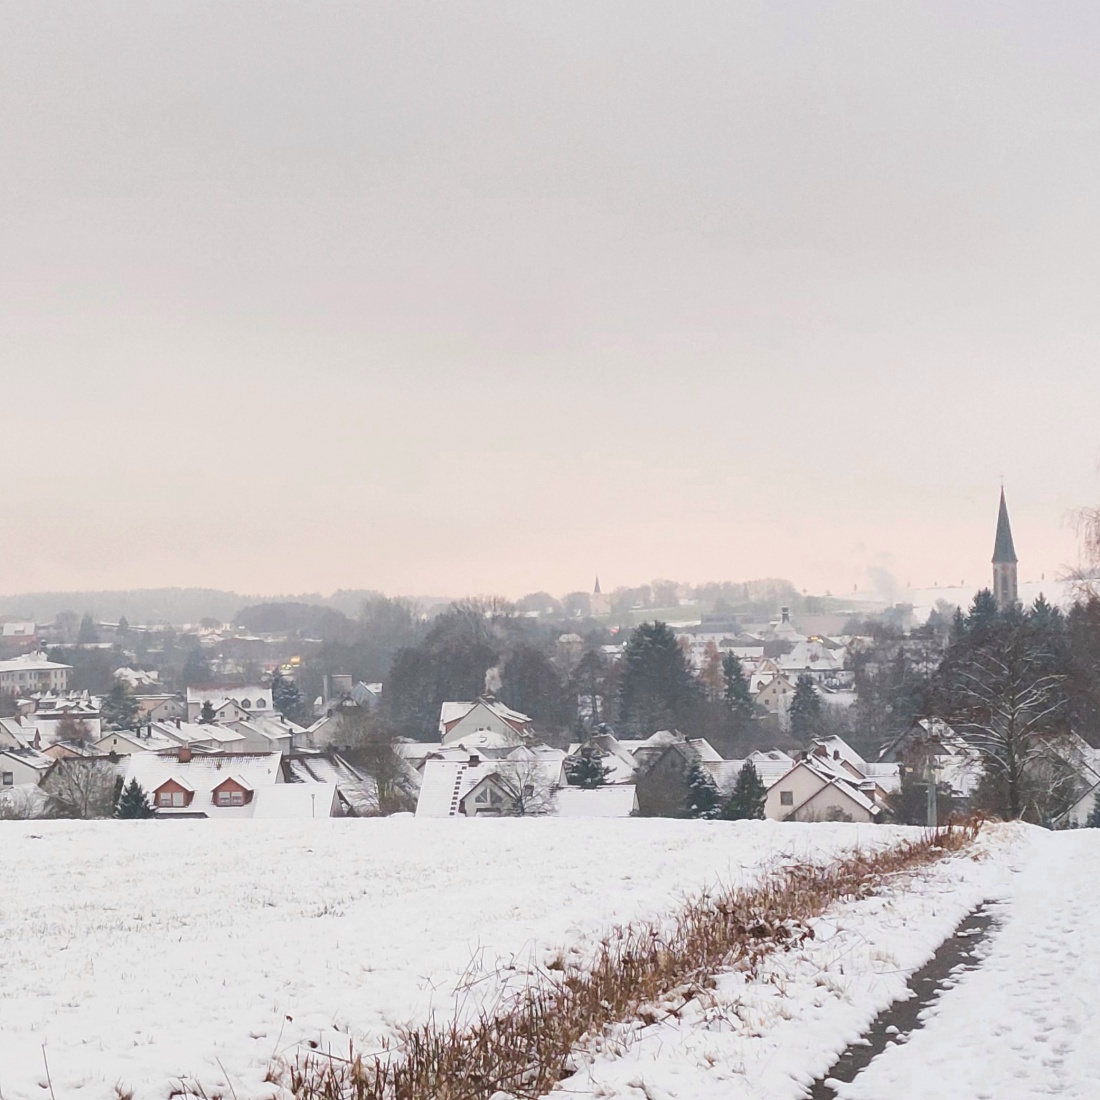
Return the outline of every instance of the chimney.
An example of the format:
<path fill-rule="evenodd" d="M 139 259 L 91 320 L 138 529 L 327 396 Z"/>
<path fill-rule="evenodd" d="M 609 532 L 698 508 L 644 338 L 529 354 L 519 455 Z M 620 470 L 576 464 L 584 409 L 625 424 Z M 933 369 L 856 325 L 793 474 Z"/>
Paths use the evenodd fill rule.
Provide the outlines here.
<path fill-rule="evenodd" d="M 181 720 L 178 716 L 175 719 L 175 725 L 177 730 L 181 729 Z"/>
<path fill-rule="evenodd" d="M 781 620 L 783 624 L 790 624 L 790 610 L 788 606 L 783 606 L 781 609 Z"/>
<path fill-rule="evenodd" d="M 152 732 L 152 725 L 150 722 L 147 726 L 146 734 L 147 738 L 151 738 Z"/>
<path fill-rule="evenodd" d="M 469 757 L 468 764 L 471 767 L 477 767 L 480 763 L 480 759 L 479 755 L 475 753 L 471 753 Z"/>
<path fill-rule="evenodd" d="M 191 761 L 192 755 L 190 747 L 186 745 L 179 747 L 178 754 L 178 762 L 182 764 L 188 763 Z"/>

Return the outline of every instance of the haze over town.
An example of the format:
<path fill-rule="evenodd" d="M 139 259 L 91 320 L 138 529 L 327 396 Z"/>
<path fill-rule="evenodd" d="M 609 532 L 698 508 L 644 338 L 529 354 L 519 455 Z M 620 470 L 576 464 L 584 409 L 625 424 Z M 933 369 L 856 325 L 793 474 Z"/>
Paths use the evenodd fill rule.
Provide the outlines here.
<path fill-rule="evenodd" d="M 979 577 L 999 476 L 1005 476 L 1033 575 L 1051 575 L 1076 556 L 1066 515 L 1096 497 L 1098 448 L 1083 411 L 1098 408 L 1100 220 L 1090 196 L 1097 169 L 1094 5 L 958 4 L 837 5 L 795 17 L 785 6 L 700 3 L 686 12 L 632 4 L 331 5 L 326 11 L 238 4 L 232 10 L 122 0 L 52 19 L 21 3 L 3 6 L 0 85 L 9 189 L 0 213 L 3 352 L 8 453 L 27 475 L 5 480 L 8 516 L 34 515 L 34 537 L 7 540 L 0 591 L 204 586 L 267 594 L 360 587 L 395 593 L 569 592 L 599 572 L 614 583 L 782 575 L 809 591 L 849 591 L 878 566 L 915 587 Z"/>

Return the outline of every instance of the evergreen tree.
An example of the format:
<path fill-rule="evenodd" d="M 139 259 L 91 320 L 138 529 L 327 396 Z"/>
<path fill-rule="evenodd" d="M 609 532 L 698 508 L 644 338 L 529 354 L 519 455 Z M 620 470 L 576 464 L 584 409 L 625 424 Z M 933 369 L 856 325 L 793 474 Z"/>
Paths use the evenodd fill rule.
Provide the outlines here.
<path fill-rule="evenodd" d="M 821 702 L 810 675 L 804 674 L 798 677 L 788 712 L 790 734 L 800 741 L 807 742 L 818 730 L 821 714 Z"/>
<path fill-rule="evenodd" d="M 304 698 L 295 681 L 276 672 L 272 682 L 272 698 L 274 708 L 287 719 L 291 721 L 297 721 L 304 716 Z"/>
<path fill-rule="evenodd" d="M 79 629 L 77 640 L 78 644 L 91 644 L 99 641 L 98 632 L 91 614 L 87 613 L 82 617 Z"/>
<path fill-rule="evenodd" d="M 121 819 L 131 819 L 148 818 L 154 816 L 154 809 L 148 800 L 146 793 L 135 778 L 131 778 L 118 800 L 115 816 Z"/>
<path fill-rule="evenodd" d="M 202 705 L 199 721 L 200 724 L 205 724 L 209 725 L 215 723 L 216 719 L 215 711 L 210 700 L 205 700 Z"/>
<path fill-rule="evenodd" d="M 625 647 L 621 663 L 622 673 L 619 694 L 621 724 L 632 732 L 650 734 L 662 728 L 676 728 L 688 724 L 701 698 L 700 688 L 692 673 L 685 655 L 672 631 L 664 622 L 642 623 L 633 631 Z"/>
<path fill-rule="evenodd" d="M 212 676 L 210 667 L 202 650 L 198 645 L 189 651 L 181 675 L 183 686 L 192 686 L 210 683 Z"/>
<path fill-rule="evenodd" d="M 103 703 L 101 712 L 103 721 L 109 728 L 118 729 L 125 729 L 132 728 L 137 721 L 140 707 L 120 681 L 116 681 Z"/>
<path fill-rule="evenodd" d="M 566 759 L 565 766 L 569 784 L 585 789 L 594 789 L 606 784 L 611 769 L 602 763 L 601 754 L 592 746 L 582 746 L 576 754 Z"/>
<path fill-rule="evenodd" d="M 722 671 L 725 684 L 724 698 L 729 709 L 735 717 L 745 720 L 751 719 L 756 711 L 750 693 L 748 680 L 745 676 L 739 658 L 731 651 L 727 651 L 722 660 Z"/>
<path fill-rule="evenodd" d="M 1100 828 L 1100 793 L 1098 793 L 1095 798 L 1093 807 L 1086 820 L 1086 827 L 1091 828 Z"/>
<path fill-rule="evenodd" d="M 688 786 L 686 806 L 688 817 L 710 819 L 717 817 L 720 811 L 720 795 L 714 780 L 699 761 L 695 760 L 691 764 L 687 778 Z"/>
<path fill-rule="evenodd" d="M 722 817 L 727 820 L 763 819 L 766 795 L 767 791 L 751 760 L 746 760 L 739 772 L 734 788 L 722 809 Z"/>

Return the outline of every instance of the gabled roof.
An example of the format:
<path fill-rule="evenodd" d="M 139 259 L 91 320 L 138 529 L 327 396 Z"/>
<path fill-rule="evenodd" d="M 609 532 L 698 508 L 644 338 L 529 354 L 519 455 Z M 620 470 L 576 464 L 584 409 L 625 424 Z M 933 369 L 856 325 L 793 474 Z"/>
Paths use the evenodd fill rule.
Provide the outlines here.
<path fill-rule="evenodd" d="M 632 783 L 603 786 L 590 790 L 573 787 L 563 787 L 558 790 L 555 798 L 553 816 L 569 818 L 616 818 L 629 817 L 637 807 L 636 789 Z"/>
<path fill-rule="evenodd" d="M 1001 488 L 995 544 L 992 560 L 993 564 L 1014 564 L 1018 561 L 1014 547 L 1004 491 L 1003 487 Z"/>

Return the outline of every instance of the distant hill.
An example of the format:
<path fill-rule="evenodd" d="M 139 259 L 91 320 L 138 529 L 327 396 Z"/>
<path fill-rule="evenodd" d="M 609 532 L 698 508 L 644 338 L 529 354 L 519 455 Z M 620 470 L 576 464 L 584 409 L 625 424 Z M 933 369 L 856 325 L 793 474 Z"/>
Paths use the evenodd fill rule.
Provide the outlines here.
<path fill-rule="evenodd" d="M 70 611 L 80 615 L 88 613 L 100 622 L 116 622 L 123 616 L 132 624 L 166 622 L 173 624 L 198 623 L 204 616 L 229 623 L 243 607 L 250 604 L 289 599 L 322 604 L 328 601 L 318 594 L 291 597 L 281 596 L 271 597 L 244 595 L 225 590 L 188 588 L 164 588 L 112 591 L 45 592 L 0 596 L 0 614 L 49 623 L 61 612 Z"/>
<path fill-rule="evenodd" d="M 318 593 L 267 595 L 241 594 L 227 590 L 192 588 L 160 588 L 112 591 L 40 592 L 0 596 L 0 614 L 46 623 L 52 621 L 59 613 L 69 611 L 81 615 L 88 613 L 99 622 L 116 622 L 124 616 L 131 624 L 167 622 L 173 625 L 197 624 L 205 617 L 228 623 L 234 621 L 240 611 L 248 606 L 266 603 L 299 603 L 331 608 L 350 616 L 358 614 L 363 601 L 378 592 L 364 589 L 340 589 L 328 597 Z M 426 608 L 451 601 L 444 597 L 413 597 L 414 601 Z"/>

